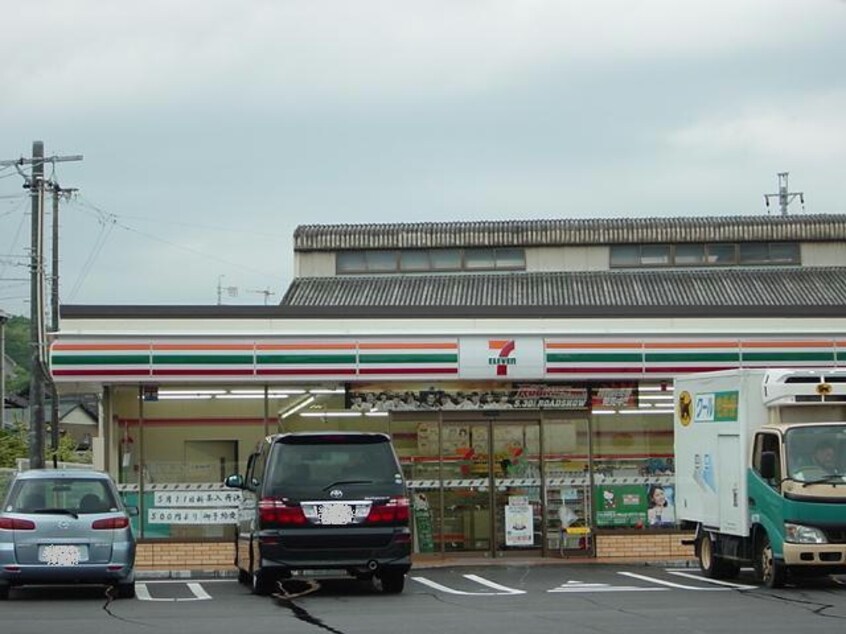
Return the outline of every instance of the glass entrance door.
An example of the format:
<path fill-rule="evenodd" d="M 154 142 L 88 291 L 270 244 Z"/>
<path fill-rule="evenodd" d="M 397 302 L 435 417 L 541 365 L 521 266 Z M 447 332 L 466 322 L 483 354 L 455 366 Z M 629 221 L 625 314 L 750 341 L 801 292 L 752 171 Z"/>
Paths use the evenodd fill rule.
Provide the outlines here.
<path fill-rule="evenodd" d="M 492 446 L 493 457 L 491 472 L 494 489 L 493 499 L 495 514 L 496 556 L 516 553 L 525 554 L 529 551 L 540 551 L 543 546 L 543 514 L 541 470 L 540 423 L 539 419 L 527 420 L 512 419 L 501 415 L 491 420 Z"/>
<path fill-rule="evenodd" d="M 490 485 L 491 467 L 489 456 L 490 435 L 489 424 L 485 421 L 477 421 L 469 419 L 442 422 L 440 437 L 440 446 L 442 470 L 442 505 L 441 538 L 444 552 L 490 553 L 493 546 L 492 536 L 491 489 Z"/>

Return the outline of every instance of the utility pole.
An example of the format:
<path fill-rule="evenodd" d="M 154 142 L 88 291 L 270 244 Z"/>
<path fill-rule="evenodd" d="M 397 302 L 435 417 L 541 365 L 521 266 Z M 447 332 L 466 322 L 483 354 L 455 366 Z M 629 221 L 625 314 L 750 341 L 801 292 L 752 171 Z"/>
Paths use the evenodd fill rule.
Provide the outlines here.
<path fill-rule="evenodd" d="M 44 147 L 42 141 L 33 142 L 30 188 L 32 204 L 31 240 L 30 313 L 31 375 L 29 399 L 30 413 L 29 448 L 30 469 L 40 469 L 44 467 L 44 397 L 43 390 L 44 376 L 42 360 L 43 328 L 43 264 L 42 260 L 43 246 L 43 205 Z"/>
<path fill-rule="evenodd" d="M 32 147 L 32 157 L 0 161 L 0 167 L 14 165 L 26 180 L 26 176 L 20 168 L 25 165 L 31 165 L 31 175 L 24 185 L 30 189 L 32 204 L 31 261 L 30 270 L 30 312 L 31 376 L 29 400 L 30 410 L 29 451 L 30 469 L 44 468 L 44 441 L 45 437 L 44 400 L 44 382 L 46 375 L 44 306 L 43 225 L 44 201 L 44 163 L 52 163 L 83 160 L 81 155 L 44 157 L 44 145 L 42 141 L 34 141 Z"/>
<path fill-rule="evenodd" d="M 59 329 L 59 202 L 61 195 L 69 196 L 79 190 L 73 188 L 63 189 L 54 180 L 52 187 L 53 214 L 52 221 L 52 247 L 51 254 L 52 258 L 51 281 L 51 333 L 58 333 Z M 55 382 L 50 380 L 51 394 L 51 447 L 53 459 L 53 467 L 58 469 L 59 431 L 59 400 L 57 387 Z"/>
<path fill-rule="evenodd" d="M 769 198 L 778 198 L 781 216 L 788 216 L 788 205 L 798 196 L 804 212 L 804 192 L 788 192 L 788 172 L 778 173 L 779 187 L 779 192 L 775 194 L 765 194 L 765 202 L 768 209 L 769 207 Z"/>
<path fill-rule="evenodd" d="M 6 323 L 8 318 L 6 313 L 0 309 L 0 430 L 5 429 L 6 390 L 5 392 L 6 377 L 5 356 L 5 331 Z"/>
<path fill-rule="evenodd" d="M 217 291 L 217 305 L 222 305 L 222 298 L 224 290 L 228 297 L 237 297 L 239 290 L 237 286 L 228 286 L 224 287 L 222 284 L 222 280 L 226 276 L 222 274 L 218 276 Z"/>

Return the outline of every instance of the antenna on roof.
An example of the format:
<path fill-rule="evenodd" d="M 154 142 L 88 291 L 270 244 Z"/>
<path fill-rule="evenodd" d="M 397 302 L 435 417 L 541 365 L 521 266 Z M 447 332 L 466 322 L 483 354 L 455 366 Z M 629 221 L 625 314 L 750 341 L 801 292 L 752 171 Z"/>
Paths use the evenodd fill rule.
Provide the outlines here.
<path fill-rule="evenodd" d="M 788 192 L 788 172 L 778 173 L 779 187 L 779 192 L 776 194 L 765 194 L 765 204 L 769 210 L 769 199 L 778 197 L 780 212 L 782 216 L 788 215 L 788 205 L 798 196 L 804 213 L 805 210 L 804 205 L 804 192 Z"/>
<path fill-rule="evenodd" d="M 265 288 L 264 290 L 256 289 L 250 289 L 249 292 L 253 293 L 262 294 L 264 297 L 264 305 L 266 306 L 268 302 L 269 297 L 276 294 L 268 289 L 270 288 Z"/>

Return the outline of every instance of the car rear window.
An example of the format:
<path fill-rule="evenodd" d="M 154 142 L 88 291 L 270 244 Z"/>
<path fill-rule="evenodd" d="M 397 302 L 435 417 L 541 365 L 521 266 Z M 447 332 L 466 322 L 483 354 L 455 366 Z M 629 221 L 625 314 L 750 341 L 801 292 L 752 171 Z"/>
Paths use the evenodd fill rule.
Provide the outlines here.
<path fill-rule="evenodd" d="M 270 461 L 268 494 L 282 496 L 291 491 L 323 489 L 339 484 L 362 485 L 395 484 L 401 481 L 402 477 L 389 440 L 378 436 L 305 436 L 301 437 L 293 436 L 285 439 L 274 446 Z"/>
<path fill-rule="evenodd" d="M 110 487 L 102 479 L 82 478 L 40 478 L 19 480 L 13 486 L 5 507 L 6 512 L 35 513 L 55 510 L 68 511 L 79 514 L 87 514 L 100 513 L 118 510 L 118 506 Z"/>

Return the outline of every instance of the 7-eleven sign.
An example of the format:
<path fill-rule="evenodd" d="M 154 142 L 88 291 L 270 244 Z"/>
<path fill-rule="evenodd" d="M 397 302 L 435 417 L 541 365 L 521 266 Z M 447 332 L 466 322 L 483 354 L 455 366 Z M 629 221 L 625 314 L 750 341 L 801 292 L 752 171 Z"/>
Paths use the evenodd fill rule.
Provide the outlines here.
<path fill-rule="evenodd" d="M 516 357 L 514 353 L 516 347 L 515 340 L 503 340 L 497 339 L 488 341 L 488 348 L 491 354 L 488 359 L 488 364 L 496 367 L 496 372 L 497 376 L 507 376 L 508 367 L 516 365 L 517 361 Z"/>

